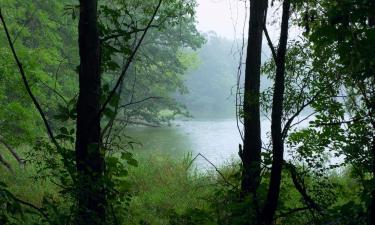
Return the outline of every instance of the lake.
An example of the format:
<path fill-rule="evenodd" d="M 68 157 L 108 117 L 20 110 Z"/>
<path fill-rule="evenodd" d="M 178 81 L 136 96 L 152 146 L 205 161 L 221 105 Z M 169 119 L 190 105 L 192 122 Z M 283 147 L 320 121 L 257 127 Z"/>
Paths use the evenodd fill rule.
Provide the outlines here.
<path fill-rule="evenodd" d="M 143 144 L 135 146 L 135 151 L 147 152 L 149 154 L 163 153 L 168 154 L 174 157 L 182 157 L 188 153 L 192 153 L 193 157 L 200 153 L 217 166 L 221 165 L 228 161 L 239 160 L 238 153 L 238 145 L 242 142 L 236 124 L 235 118 L 230 118 L 226 119 L 200 120 L 178 120 L 173 122 L 171 126 L 167 127 L 134 127 L 128 128 L 128 135 Z M 211 168 L 210 164 L 200 157 L 196 162 L 198 167 L 202 168 Z M 269 121 L 263 119 L 262 124 L 262 138 L 265 139 L 265 134 L 269 129 Z"/>

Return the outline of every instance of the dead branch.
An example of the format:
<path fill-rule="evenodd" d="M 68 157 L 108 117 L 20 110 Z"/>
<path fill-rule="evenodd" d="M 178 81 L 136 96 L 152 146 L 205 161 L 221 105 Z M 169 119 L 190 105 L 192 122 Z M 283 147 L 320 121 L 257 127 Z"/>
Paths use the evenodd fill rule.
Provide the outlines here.
<path fill-rule="evenodd" d="M 190 168 L 193 163 L 199 156 L 203 158 L 206 161 L 213 167 L 214 167 L 215 171 L 221 176 L 225 183 L 235 189 L 237 189 L 237 187 L 229 182 L 226 178 L 215 165 L 202 154 L 200 153 L 198 153 L 191 161 L 186 169 L 187 171 Z"/>

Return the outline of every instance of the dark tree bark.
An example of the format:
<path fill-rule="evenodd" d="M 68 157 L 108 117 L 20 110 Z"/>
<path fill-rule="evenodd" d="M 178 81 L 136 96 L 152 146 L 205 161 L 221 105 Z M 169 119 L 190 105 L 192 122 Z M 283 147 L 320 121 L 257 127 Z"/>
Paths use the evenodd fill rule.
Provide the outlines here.
<path fill-rule="evenodd" d="M 273 149 L 272 148 L 273 156 L 270 183 L 265 204 L 262 211 L 261 224 L 265 224 L 267 225 L 272 224 L 277 207 L 279 197 L 283 162 L 284 162 L 283 156 L 284 152 L 284 144 L 282 130 L 282 123 L 283 107 L 285 84 L 285 60 L 286 56 L 288 35 L 290 11 L 290 4 L 289 0 L 284 0 L 281 26 L 281 30 L 278 49 L 277 48 L 276 67 L 276 72 L 274 88 L 271 121 L 271 133 Z"/>
<path fill-rule="evenodd" d="M 244 113 L 244 149 L 239 151 L 243 166 L 241 188 L 243 196 L 244 195 L 252 194 L 254 197 L 260 182 L 261 162 L 261 138 L 260 115 L 259 102 L 261 54 L 263 27 L 266 16 L 266 10 L 268 4 L 266 0 L 252 0 L 250 3 L 250 14 L 246 63 L 245 74 L 245 90 L 243 107 Z"/>
<path fill-rule="evenodd" d="M 76 224 L 81 224 L 94 225 L 105 224 L 106 217 L 105 214 L 106 198 L 103 185 L 104 165 L 104 155 L 100 150 L 100 118 L 99 114 L 100 108 L 101 81 L 100 72 L 100 46 L 97 17 L 97 0 L 80 0 L 79 40 L 80 67 L 79 72 L 79 94 L 77 106 L 76 156 L 76 166 L 78 174 L 77 185 L 77 201 L 78 206 L 76 220 Z"/>

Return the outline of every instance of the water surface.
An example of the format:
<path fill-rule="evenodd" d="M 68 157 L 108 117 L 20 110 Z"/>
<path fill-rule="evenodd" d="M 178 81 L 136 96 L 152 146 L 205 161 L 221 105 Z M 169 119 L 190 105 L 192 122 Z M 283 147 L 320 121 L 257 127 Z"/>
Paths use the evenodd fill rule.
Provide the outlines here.
<path fill-rule="evenodd" d="M 174 121 L 170 127 L 133 127 L 128 130 L 130 136 L 143 144 L 135 148 L 135 151 L 141 151 L 147 154 L 163 153 L 168 154 L 174 157 L 182 157 L 190 152 L 194 156 L 200 153 L 202 154 L 214 164 L 219 166 L 224 163 L 233 160 L 238 160 L 238 145 L 242 142 L 237 128 L 235 119 L 218 119 L 216 120 L 182 120 Z M 197 160 L 198 166 L 209 167 L 209 164 L 201 158 Z"/>

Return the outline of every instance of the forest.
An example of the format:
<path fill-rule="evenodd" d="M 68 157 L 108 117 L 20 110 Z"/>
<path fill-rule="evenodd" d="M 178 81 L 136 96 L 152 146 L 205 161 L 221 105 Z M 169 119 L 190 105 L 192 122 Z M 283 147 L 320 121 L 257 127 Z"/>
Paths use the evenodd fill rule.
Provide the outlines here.
<path fill-rule="evenodd" d="M 85 0 L 0 0 L 0 225 L 366 225 L 375 225 L 375 0 Z M 244 15 L 230 17 L 236 35 L 231 39 L 217 31 L 200 28 L 205 21 L 225 25 L 213 18 L 227 17 L 226 13 L 213 8 L 220 4 L 230 12 Z M 212 10 L 198 11 L 205 4 L 212 6 Z"/>

